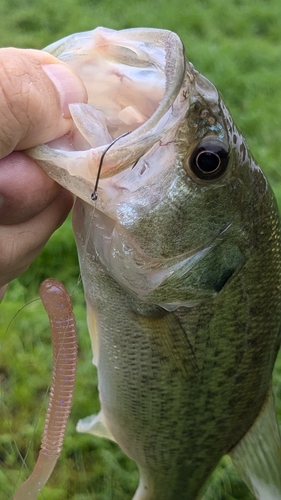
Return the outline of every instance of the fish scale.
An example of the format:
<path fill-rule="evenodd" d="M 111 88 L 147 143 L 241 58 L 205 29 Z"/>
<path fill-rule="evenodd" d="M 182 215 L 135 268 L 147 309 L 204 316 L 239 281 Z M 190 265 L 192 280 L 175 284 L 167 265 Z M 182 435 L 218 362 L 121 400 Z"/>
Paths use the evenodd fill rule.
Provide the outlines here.
<path fill-rule="evenodd" d="M 101 413 L 78 422 L 78 430 L 111 438 L 138 464 L 141 481 L 133 500 L 195 500 L 201 496 L 203 485 L 224 454 L 231 454 L 234 465 L 258 500 L 281 499 L 281 447 L 271 391 L 272 370 L 280 344 L 281 292 L 280 220 L 274 196 L 263 173 L 255 161 L 214 86 L 193 67 L 185 57 L 182 43 L 176 35 L 165 30 L 139 29 L 116 31 L 99 28 L 93 31 L 69 37 L 46 49 L 71 65 L 82 76 L 89 94 L 89 105 L 75 104 L 72 142 L 65 151 L 58 141 L 29 151 L 49 175 L 77 195 L 73 220 L 88 311 L 88 323 L 99 380 Z M 116 104 L 113 97 L 115 86 L 123 97 L 129 74 L 130 92 Z M 99 170 L 101 174 L 95 204 L 91 197 Z M 98 87 L 104 77 L 103 96 L 99 108 Z M 153 113 L 142 124 L 138 119 L 149 110 Z M 115 142 L 108 145 L 108 135 L 114 129 Z M 89 149 L 80 151 L 78 146 L 88 140 Z M 130 133 L 123 136 L 130 120 Z"/>

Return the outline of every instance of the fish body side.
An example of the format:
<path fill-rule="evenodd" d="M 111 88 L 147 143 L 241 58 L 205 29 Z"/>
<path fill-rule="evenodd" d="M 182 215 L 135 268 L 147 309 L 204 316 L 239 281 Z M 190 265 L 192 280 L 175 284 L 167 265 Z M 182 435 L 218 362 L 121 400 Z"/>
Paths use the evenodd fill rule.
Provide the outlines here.
<path fill-rule="evenodd" d="M 140 471 L 140 484 L 134 500 L 197 499 L 204 483 L 223 455 L 235 451 L 245 442 L 244 455 L 250 456 L 255 445 L 245 440 L 263 414 L 265 406 L 274 405 L 269 396 L 273 368 L 280 343 L 281 258 L 280 251 L 280 220 L 274 196 L 261 170 L 254 160 L 214 86 L 194 69 L 185 57 L 181 42 L 177 37 L 161 30 L 126 30 L 119 32 L 100 29 L 87 35 L 100 59 L 106 58 L 106 76 L 119 73 L 117 94 L 118 112 L 106 100 L 99 116 L 79 105 L 73 108 L 74 129 L 70 138 L 30 151 L 46 171 L 78 196 L 74 210 L 73 220 L 88 311 L 88 322 L 99 379 L 101 413 L 79 423 L 78 430 L 109 437 L 118 443 L 125 453 L 137 463 Z M 76 59 L 70 57 L 78 43 L 71 37 L 50 50 L 77 68 Z M 91 195 L 101 161 L 105 167 L 99 183 L 97 201 L 92 202 Z M 130 90 L 126 104 L 121 83 L 128 79 L 133 90 L 134 79 L 138 74 L 137 94 Z M 99 126 L 98 145 L 90 136 L 91 120 Z M 148 98 L 151 77 L 157 96 L 155 100 Z M 246 481 L 258 498 L 265 499 L 254 487 L 246 473 Z M 81 151 L 76 150 L 85 138 L 93 143 Z M 281 499 L 281 485 L 278 476 L 274 483 Z M 108 149 L 109 136 L 117 142 Z M 171 69 L 173 54 L 177 72 Z M 87 80 L 91 103 L 91 82 Z M 261 480 L 269 483 L 270 474 Z"/>
<path fill-rule="evenodd" d="M 278 345 L 276 324 L 279 320 L 274 313 L 275 305 L 266 292 L 266 286 L 260 276 L 258 262 L 253 255 L 252 263 L 247 262 L 218 295 L 215 299 L 188 309 L 183 307 L 170 313 L 156 306 L 145 309 L 144 304 L 134 300 L 104 271 L 94 257 L 89 257 L 91 262 L 85 262 L 86 268 L 91 267 L 93 275 L 83 274 L 87 299 L 93 309 L 98 332 L 98 348 L 95 352 L 99 376 L 99 390 L 104 419 L 110 431 L 127 455 L 138 463 L 148 492 L 144 498 L 152 499 L 195 498 L 200 488 L 221 457 L 237 444 L 255 420 L 264 401 L 271 382 L 271 375 Z M 254 273 L 261 287 L 258 291 L 251 279 Z M 260 308 L 260 300 L 268 302 L 268 311 Z M 264 326 L 269 320 L 272 326 L 266 336 Z M 83 239 L 78 241 L 84 256 Z M 89 326 L 94 336 L 94 328 L 91 322 Z M 255 299 L 248 300 L 254 291 Z M 274 268 L 272 278 L 276 276 Z"/>

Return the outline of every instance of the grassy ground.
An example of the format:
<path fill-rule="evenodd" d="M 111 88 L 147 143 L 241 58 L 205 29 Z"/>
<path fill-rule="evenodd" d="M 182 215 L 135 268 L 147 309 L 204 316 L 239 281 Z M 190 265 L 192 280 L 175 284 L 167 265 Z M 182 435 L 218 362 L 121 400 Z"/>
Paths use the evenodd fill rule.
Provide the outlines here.
<path fill-rule="evenodd" d="M 91 29 L 99 25 L 118 29 L 139 26 L 166 28 L 177 32 L 185 43 L 187 55 L 197 68 L 219 88 L 256 157 L 266 172 L 281 205 L 281 176 L 279 166 L 281 87 L 280 41 L 281 21 L 279 0 L 247 0 L 229 0 L 151 1 L 144 0 L 131 4 L 124 0 L 113 1 L 69 0 L 58 2 L 28 0 L 0 0 L 0 46 L 14 46 L 40 48 L 70 33 Z M 33 467 L 38 452 L 47 400 L 46 394 L 51 374 L 51 352 L 49 328 L 40 303 L 36 298 L 39 283 L 45 278 L 51 276 L 62 280 L 72 292 L 79 329 L 80 354 L 78 377 L 73 409 L 62 457 L 41 498 L 45 500 L 67 499 L 80 500 L 130 500 L 138 480 L 135 465 L 127 460 L 117 447 L 111 443 L 74 433 L 77 419 L 98 410 L 96 375 L 91 363 L 90 345 L 86 328 L 83 296 L 81 286 L 77 286 L 79 272 L 70 222 L 68 222 L 53 236 L 42 254 L 19 280 L 13 282 L 1 306 L 0 323 L 0 423 L 0 485 L 1 499 L 11 499 L 16 486 Z M 214 474 L 207 500 L 247 500 L 252 497 L 236 477 L 228 460 L 224 460 Z M 279 417 L 281 417 L 281 360 L 275 368 L 274 379 Z"/>

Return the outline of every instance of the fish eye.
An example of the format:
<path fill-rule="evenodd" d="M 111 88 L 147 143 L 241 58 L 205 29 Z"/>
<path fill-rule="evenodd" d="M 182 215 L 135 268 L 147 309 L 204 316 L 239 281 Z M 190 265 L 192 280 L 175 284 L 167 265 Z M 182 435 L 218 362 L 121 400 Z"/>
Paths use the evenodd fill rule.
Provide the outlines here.
<path fill-rule="evenodd" d="M 224 144 L 217 140 L 204 139 L 196 148 L 191 155 L 189 161 L 189 166 L 191 170 L 196 176 L 198 178 L 204 180 L 212 180 L 221 177 L 226 170 L 229 162 L 229 153 Z"/>

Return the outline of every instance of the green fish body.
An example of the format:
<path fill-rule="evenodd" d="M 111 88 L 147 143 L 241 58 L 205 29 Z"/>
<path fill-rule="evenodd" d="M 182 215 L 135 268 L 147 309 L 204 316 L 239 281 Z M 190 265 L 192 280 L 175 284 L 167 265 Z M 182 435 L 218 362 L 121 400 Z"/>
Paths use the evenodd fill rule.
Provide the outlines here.
<path fill-rule="evenodd" d="M 263 173 L 249 152 L 246 142 L 237 129 L 216 88 L 187 61 L 181 41 L 175 34 L 164 30 L 138 29 L 116 31 L 99 28 L 91 32 L 71 36 L 46 49 L 73 66 L 84 80 L 89 94 L 89 105 L 70 105 L 74 126 L 70 136 L 30 151 L 47 173 L 77 196 L 73 219 L 88 310 L 88 322 L 99 379 L 101 413 L 78 422 L 78 429 L 114 439 L 129 457 L 137 462 L 140 472 L 140 484 L 133 500 L 192 500 L 200 497 L 203 485 L 223 455 L 230 454 L 238 471 L 258 499 L 281 499 L 281 448 L 271 389 L 272 372 L 280 344 L 281 282 L 280 223 L 275 197 Z M 96 202 L 92 200 L 96 182 L 99 166 L 101 170 Z"/>

